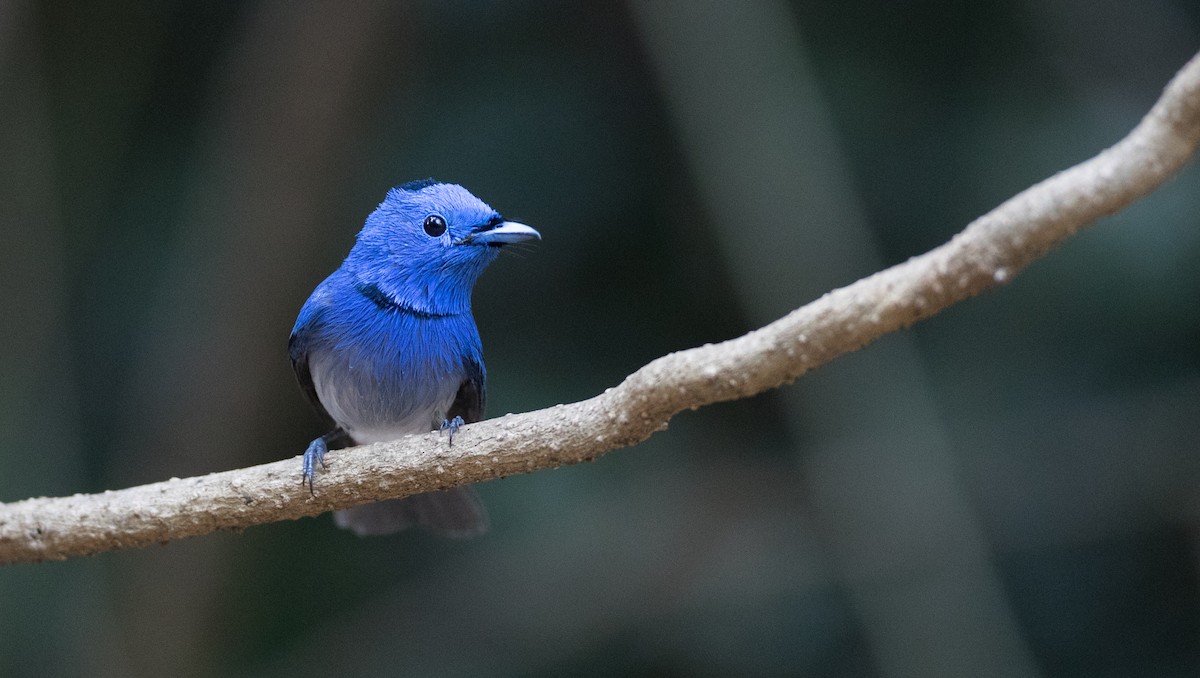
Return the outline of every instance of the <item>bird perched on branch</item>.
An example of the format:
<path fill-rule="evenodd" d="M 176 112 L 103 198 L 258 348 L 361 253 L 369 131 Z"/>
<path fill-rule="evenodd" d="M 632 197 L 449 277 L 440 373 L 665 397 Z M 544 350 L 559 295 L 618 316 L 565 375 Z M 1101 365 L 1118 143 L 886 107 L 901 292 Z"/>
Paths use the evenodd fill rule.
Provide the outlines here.
<path fill-rule="evenodd" d="M 453 434 L 459 426 L 481 419 L 485 400 L 485 371 L 480 337 L 470 310 L 473 284 L 504 245 L 541 238 L 536 229 L 508 220 L 460 186 L 427 179 L 393 188 L 366 222 L 345 262 L 316 288 L 301 309 L 289 340 L 289 356 L 305 395 L 334 430 L 312 441 L 303 456 L 303 478 L 311 486 L 328 450 L 395 439 L 404 435 L 441 429 Z M 336 511 L 335 523 L 360 535 L 390 534 L 414 526 L 451 536 L 474 536 L 487 530 L 487 515 L 475 492 L 468 486 Z"/>

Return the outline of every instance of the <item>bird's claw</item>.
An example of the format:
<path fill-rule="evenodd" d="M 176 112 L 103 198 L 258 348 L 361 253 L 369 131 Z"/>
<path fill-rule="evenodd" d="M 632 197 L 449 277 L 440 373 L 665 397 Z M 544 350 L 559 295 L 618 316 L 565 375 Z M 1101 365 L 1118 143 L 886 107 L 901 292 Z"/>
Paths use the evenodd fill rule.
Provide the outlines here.
<path fill-rule="evenodd" d="M 452 446 L 454 436 L 457 432 L 465 423 L 464 419 L 460 416 L 456 416 L 452 419 L 444 419 L 440 427 L 441 432 L 447 432 L 449 436 L 449 446 Z"/>
<path fill-rule="evenodd" d="M 329 469 L 324 460 L 324 458 L 329 449 L 326 442 L 322 436 L 312 441 L 306 450 L 303 456 L 303 461 L 302 484 L 308 483 L 310 493 L 315 494 L 313 485 L 316 471 L 316 466 L 319 465 L 324 470 Z"/>

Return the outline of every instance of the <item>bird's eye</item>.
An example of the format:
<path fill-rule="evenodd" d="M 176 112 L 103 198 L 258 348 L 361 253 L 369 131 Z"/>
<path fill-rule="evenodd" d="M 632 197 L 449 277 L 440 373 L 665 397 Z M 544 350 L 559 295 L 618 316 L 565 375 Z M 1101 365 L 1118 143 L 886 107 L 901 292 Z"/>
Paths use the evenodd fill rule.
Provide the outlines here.
<path fill-rule="evenodd" d="M 425 218 L 423 225 L 424 230 L 430 237 L 439 237 L 445 233 L 447 229 L 447 225 L 445 220 L 442 216 L 435 214 L 431 214 Z"/>

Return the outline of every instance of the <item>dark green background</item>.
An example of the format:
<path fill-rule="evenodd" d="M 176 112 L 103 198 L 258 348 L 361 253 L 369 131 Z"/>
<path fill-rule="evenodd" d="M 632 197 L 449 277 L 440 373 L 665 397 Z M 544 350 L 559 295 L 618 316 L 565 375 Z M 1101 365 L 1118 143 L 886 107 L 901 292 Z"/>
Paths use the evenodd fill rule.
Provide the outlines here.
<path fill-rule="evenodd" d="M 491 417 L 585 399 L 665 352 L 734 337 L 861 275 L 932 248 L 1017 191 L 1112 144 L 1133 126 L 1200 43 L 1200 6 L 1191 1 L 559 3 L 515 2 L 187 3 L 0 2 L 0 501 L 104 490 L 294 457 L 322 430 L 295 386 L 285 339 L 305 295 L 344 257 L 363 219 L 392 185 L 428 175 L 463 184 L 506 215 L 538 227 L 545 241 L 507 254 L 480 281 L 474 302 L 488 357 Z M 479 541 L 452 542 L 417 533 L 365 541 L 334 529 L 327 516 L 67 562 L 0 568 L 0 676 L 427 675 L 1188 676 L 1200 673 L 1200 492 L 1200 176 L 1194 166 L 1144 201 L 1082 234 L 1003 288 L 821 369 L 781 391 L 683 414 L 645 444 L 586 465 L 484 484 L 494 530 Z"/>

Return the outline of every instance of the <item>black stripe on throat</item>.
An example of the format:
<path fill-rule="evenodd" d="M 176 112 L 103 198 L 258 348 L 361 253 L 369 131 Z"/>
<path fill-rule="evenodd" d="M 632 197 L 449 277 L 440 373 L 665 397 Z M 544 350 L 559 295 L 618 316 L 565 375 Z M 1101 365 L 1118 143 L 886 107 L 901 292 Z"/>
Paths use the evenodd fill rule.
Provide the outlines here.
<path fill-rule="evenodd" d="M 421 318 L 431 319 L 448 317 L 455 314 L 447 313 L 438 313 L 422 310 L 401 302 L 397 301 L 381 289 L 374 283 L 366 283 L 360 282 L 355 285 L 355 290 L 371 301 L 381 310 L 401 312 Z"/>

